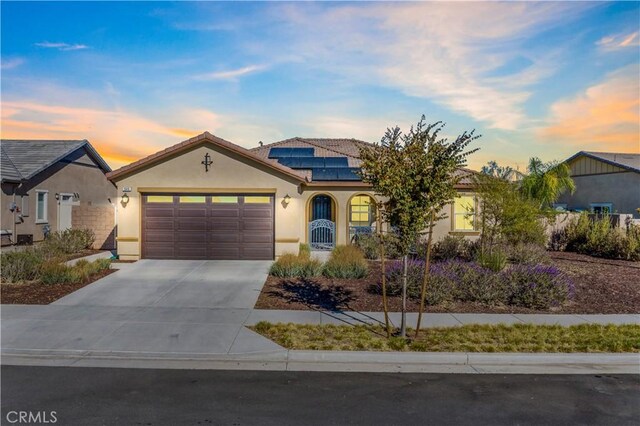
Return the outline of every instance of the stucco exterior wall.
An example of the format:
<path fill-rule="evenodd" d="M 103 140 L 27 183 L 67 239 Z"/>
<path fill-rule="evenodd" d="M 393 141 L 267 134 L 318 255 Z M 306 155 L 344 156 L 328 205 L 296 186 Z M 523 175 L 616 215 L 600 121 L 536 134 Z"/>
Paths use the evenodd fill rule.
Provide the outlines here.
<path fill-rule="evenodd" d="M 636 210 L 640 205 L 640 173 L 630 172 L 572 176 L 576 186 L 576 191 L 572 194 L 565 194 L 558 199 L 558 203 L 566 203 L 569 210 L 580 209 L 589 211 L 591 203 L 613 203 L 613 213 L 629 214 L 633 214 L 636 219 L 640 218 L 640 214 Z"/>
<path fill-rule="evenodd" d="M 139 259 L 141 251 L 141 195 L 147 193 L 266 193 L 275 195 L 275 252 L 277 257 L 286 252 L 298 253 L 299 243 L 308 243 L 308 216 L 310 201 L 317 194 L 327 194 L 333 199 L 336 212 L 336 244 L 348 244 L 348 206 L 352 196 L 364 194 L 373 196 L 372 192 L 360 187 L 312 187 L 303 185 L 294 179 L 279 172 L 210 143 L 206 142 L 186 151 L 117 179 L 118 193 L 117 215 L 118 219 L 118 232 L 117 245 L 118 253 L 122 259 Z M 448 217 L 436 226 L 436 239 L 440 239 L 451 232 L 451 207 L 446 209 Z M 208 152 L 212 163 L 207 173 L 201 163 Z M 127 205 L 122 205 L 123 188 L 131 188 Z M 287 206 L 282 201 L 287 194 L 292 198 Z"/>
<path fill-rule="evenodd" d="M 9 206 L 14 198 L 8 185 L 2 185 L 1 206 L 2 212 L 1 217 L 2 229 L 10 229 L 15 232 L 12 237 L 15 242 L 17 234 L 33 234 L 34 242 L 44 239 L 43 228 L 48 223 L 52 232 L 58 230 L 58 204 L 55 198 L 55 193 L 78 193 L 80 197 L 77 206 L 109 206 L 113 212 L 113 208 L 109 203 L 108 198 L 115 202 L 117 192 L 115 186 L 107 180 L 103 172 L 84 150 L 79 150 L 68 157 L 40 173 L 16 188 L 16 203 L 21 209 L 23 196 L 28 205 L 29 216 L 23 217 L 21 221 L 17 215 L 9 212 Z M 36 223 L 36 205 L 37 201 L 36 190 L 48 190 L 47 223 Z"/>

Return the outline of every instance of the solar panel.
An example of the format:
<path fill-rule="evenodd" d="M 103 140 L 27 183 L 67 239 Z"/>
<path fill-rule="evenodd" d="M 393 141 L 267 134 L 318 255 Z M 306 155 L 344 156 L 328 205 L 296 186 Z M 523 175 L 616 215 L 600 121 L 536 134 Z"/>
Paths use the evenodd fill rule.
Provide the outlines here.
<path fill-rule="evenodd" d="M 358 168 L 338 168 L 338 180 L 345 181 L 360 181 L 361 177 L 357 174 Z"/>
<path fill-rule="evenodd" d="M 348 159 L 345 157 L 326 157 L 324 158 L 325 162 L 325 167 L 348 167 Z"/>
<path fill-rule="evenodd" d="M 270 149 L 268 157 L 273 159 L 278 158 L 303 157 L 313 157 L 315 152 L 314 148 L 301 148 L 279 147 L 275 147 Z"/>
<path fill-rule="evenodd" d="M 312 180 L 317 181 L 325 181 L 338 180 L 338 169 L 334 168 L 313 168 L 312 171 Z"/>

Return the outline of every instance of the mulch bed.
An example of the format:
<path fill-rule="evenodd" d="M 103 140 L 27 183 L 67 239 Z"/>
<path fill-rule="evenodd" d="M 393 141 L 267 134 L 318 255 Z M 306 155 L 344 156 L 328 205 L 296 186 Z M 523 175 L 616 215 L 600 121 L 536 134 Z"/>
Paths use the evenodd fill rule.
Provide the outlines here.
<path fill-rule="evenodd" d="M 3 304 L 22 304 L 45 305 L 51 303 L 116 271 L 112 269 L 107 269 L 91 276 L 87 281 L 79 283 L 53 284 L 32 283 L 20 284 L 12 284 L 2 283 L 0 286 L 0 302 Z"/>
<path fill-rule="evenodd" d="M 560 253 L 550 252 L 554 264 L 568 274 L 575 284 L 575 299 L 564 306 L 543 311 L 509 306 L 494 307 L 478 304 L 457 302 L 442 306 L 428 306 L 426 312 L 443 313 L 525 313 L 581 314 L 607 314 L 640 313 L 640 262 L 632 262 L 617 260 L 601 259 L 574 253 Z M 323 277 L 307 279 L 285 279 L 269 276 L 256 304 L 256 309 L 323 310 L 368 311 L 382 311 L 382 298 L 368 288 L 379 281 L 380 269 L 380 262 L 370 262 L 369 276 L 364 279 L 331 279 Z M 401 311 L 401 298 L 397 297 L 389 297 L 389 310 L 393 312 Z M 409 299 L 407 303 L 408 312 L 417 312 L 419 305 L 416 301 Z"/>

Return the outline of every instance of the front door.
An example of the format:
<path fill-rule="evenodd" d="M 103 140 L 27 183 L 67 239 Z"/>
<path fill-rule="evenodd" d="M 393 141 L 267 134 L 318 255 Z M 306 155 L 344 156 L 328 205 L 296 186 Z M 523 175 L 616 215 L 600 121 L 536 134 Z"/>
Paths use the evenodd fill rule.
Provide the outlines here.
<path fill-rule="evenodd" d="M 63 231 L 72 228 L 72 208 L 74 200 L 73 201 L 74 194 L 60 193 L 58 203 L 58 230 Z"/>

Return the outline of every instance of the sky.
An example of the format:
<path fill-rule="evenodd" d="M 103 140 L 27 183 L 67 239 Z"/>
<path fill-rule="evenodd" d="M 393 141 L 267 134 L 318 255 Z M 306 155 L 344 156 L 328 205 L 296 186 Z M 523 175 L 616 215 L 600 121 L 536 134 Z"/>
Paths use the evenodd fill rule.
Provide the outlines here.
<path fill-rule="evenodd" d="M 398 126 L 407 131 L 424 114 L 428 122 L 446 121 L 445 136 L 453 139 L 462 132 L 474 129 L 483 136 L 474 143 L 480 150 L 469 158 L 470 167 L 478 169 L 490 159 L 523 169 L 531 156 L 547 161 L 564 159 L 581 150 L 640 153 L 640 2 L 556 2 L 290 3 L 138 2 L 1 2 L 1 138 L 50 139 L 88 139 L 114 169 L 205 131 L 248 148 L 296 136 L 355 138 L 377 143 L 388 127 Z"/>

